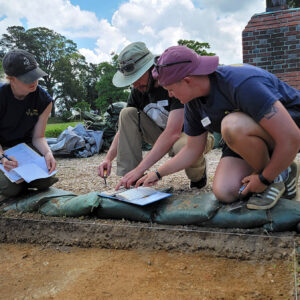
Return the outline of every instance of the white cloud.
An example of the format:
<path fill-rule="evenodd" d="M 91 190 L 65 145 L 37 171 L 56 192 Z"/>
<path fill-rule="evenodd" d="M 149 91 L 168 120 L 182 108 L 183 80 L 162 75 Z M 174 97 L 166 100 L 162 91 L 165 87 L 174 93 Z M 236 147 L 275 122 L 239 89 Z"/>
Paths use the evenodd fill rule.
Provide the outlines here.
<path fill-rule="evenodd" d="M 89 61 L 97 63 L 104 60 L 109 60 L 111 51 L 119 53 L 128 43 L 136 41 L 144 41 L 149 48 L 155 53 L 161 53 L 165 48 L 177 44 L 178 39 L 190 39 L 208 43 L 212 46 L 210 50 L 220 56 L 220 62 L 224 64 L 242 62 L 242 52 L 241 37 L 242 31 L 253 14 L 263 12 L 265 8 L 265 0 L 242 1 L 238 0 L 192 0 L 128 0 L 122 4 L 114 14 L 111 20 L 99 20 L 94 12 L 81 10 L 79 6 L 72 5 L 69 0 L 22 0 L 14 1 L 0 0 L 0 34 L 4 33 L 6 28 L 13 25 L 21 25 L 24 20 L 29 28 L 33 27 L 44 26 L 56 31 L 72 39 L 88 37 L 96 39 L 96 47 L 92 49 L 83 48 L 79 50 Z"/>

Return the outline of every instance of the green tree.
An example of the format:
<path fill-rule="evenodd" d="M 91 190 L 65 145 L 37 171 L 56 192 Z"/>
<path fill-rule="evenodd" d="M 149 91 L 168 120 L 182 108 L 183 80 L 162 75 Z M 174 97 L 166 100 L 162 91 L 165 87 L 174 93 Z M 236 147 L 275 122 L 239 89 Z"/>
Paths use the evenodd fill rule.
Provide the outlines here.
<path fill-rule="evenodd" d="M 210 49 L 210 47 L 209 43 L 201 43 L 197 41 L 191 40 L 179 40 L 178 43 L 178 45 L 183 45 L 188 47 L 189 48 L 194 50 L 197 54 L 207 56 L 212 56 L 216 55 L 215 53 L 207 52 L 206 48 L 207 49 Z"/>
<path fill-rule="evenodd" d="M 83 80 L 84 87 L 86 91 L 86 95 L 85 102 L 87 102 L 88 103 L 90 108 L 94 110 L 98 109 L 97 108 L 95 101 L 98 97 L 98 92 L 96 88 L 97 83 L 100 79 L 100 72 L 97 64 L 90 63 L 87 67 L 87 71 L 85 73 Z"/>
<path fill-rule="evenodd" d="M 79 56 L 76 43 L 53 31 L 44 27 L 31 28 L 26 31 L 23 26 L 12 26 L 7 28 L 7 33 L 2 35 L 0 42 L 0 56 L 2 57 L 8 51 L 14 48 L 18 48 L 26 50 L 33 54 L 36 58 L 40 66 L 48 75 L 40 84 L 45 86 L 50 95 L 56 100 L 60 97 L 67 95 L 69 99 L 74 99 L 74 93 L 71 88 L 72 84 L 74 88 L 73 71 L 77 74 L 77 70 L 69 68 L 69 72 L 64 72 L 64 76 L 61 76 L 62 71 L 57 67 L 65 63 L 65 68 L 68 63 L 65 61 L 74 59 L 73 53 Z M 82 95 L 79 88 L 76 88 L 76 92 L 80 94 L 75 96 L 78 100 Z M 73 61 L 69 61 L 69 67 L 75 65 L 75 69 L 79 68 L 79 64 L 73 64 Z M 81 67 L 85 67 L 84 62 Z M 79 58 L 83 61 L 83 57 Z"/>
<path fill-rule="evenodd" d="M 77 53 L 73 53 L 60 57 L 55 64 L 55 70 L 56 79 L 59 84 L 57 84 L 56 89 L 57 107 L 62 111 L 67 110 L 69 111 L 79 103 L 83 102 L 86 98 L 86 89 L 84 85 L 84 80 L 85 76 L 88 71 L 88 67 L 84 57 Z"/>
<path fill-rule="evenodd" d="M 127 87 L 123 88 L 118 88 L 113 85 L 112 79 L 117 70 L 117 56 L 113 54 L 112 61 L 111 63 L 107 62 L 103 62 L 98 65 L 99 79 L 96 84 L 96 89 L 98 93 L 98 97 L 95 101 L 96 106 L 102 113 L 106 110 L 110 102 L 127 101 L 129 94 L 129 90 Z"/>

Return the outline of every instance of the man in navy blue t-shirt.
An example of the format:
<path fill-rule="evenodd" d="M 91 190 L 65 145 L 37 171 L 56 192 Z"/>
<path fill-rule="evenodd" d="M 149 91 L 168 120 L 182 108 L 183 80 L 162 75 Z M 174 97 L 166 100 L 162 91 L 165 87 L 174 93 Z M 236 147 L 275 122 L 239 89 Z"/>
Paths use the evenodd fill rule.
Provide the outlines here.
<path fill-rule="evenodd" d="M 293 161 L 300 148 L 300 92 L 281 81 L 277 77 L 266 71 L 250 65 L 238 66 L 218 66 L 218 56 L 198 56 L 194 51 L 184 46 L 175 46 L 167 49 L 156 61 L 153 76 L 168 91 L 170 96 L 176 97 L 185 105 L 184 130 L 188 137 L 187 146 L 171 160 L 158 169 L 160 177 L 176 172 L 188 166 L 197 156 L 202 154 L 204 147 L 204 142 L 208 131 L 220 132 L 226 144 L 223 148 L 223 152 L 214 177 L 213 191 L 219 201 L 230 204 L 241 196 L 251 195 L 246 205 L 250 209 L 267 209 L 273 207 L 281 196 L 285 198 L 292 199 L 296 197 L 299 166 Z M 152 172 L 136 183 L 146 185 L 153 184 L 157 179 L 156 173 Z"/>

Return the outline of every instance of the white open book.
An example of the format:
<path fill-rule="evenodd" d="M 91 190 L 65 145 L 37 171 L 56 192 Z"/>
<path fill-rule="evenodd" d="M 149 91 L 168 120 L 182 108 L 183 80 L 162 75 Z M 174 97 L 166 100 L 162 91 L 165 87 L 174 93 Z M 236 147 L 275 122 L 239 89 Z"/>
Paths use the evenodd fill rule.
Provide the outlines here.
<path fill-rule="evenodd" d="M 50 175 L 44 157 L 40 155 L 24 143 L 22 143 L 8 149 L 4 151 L 7 156 L 13 156 L 18 162 L 18 167 L 13 169 L 9 172 L 5 170 L 2 164 L 0 164 L 0 169 L 12 182 L 16 182 L 21 179 L 23 179 L 28 183 L 34 180 L 42 178 L 47 178 L 53 175 L 58 171 L 54 170 Z"/>
<path fill-rule="evenodd" d="M 170 196 L 171 194 L 159 191 L 155 189 L 148 187 L 139 187 L 125 190 L 127 189 L 122 189 L 118 191 L 110 191 L 99 193 L 100 196 L 114 199 L 134 204 L 143 206 Z"/>

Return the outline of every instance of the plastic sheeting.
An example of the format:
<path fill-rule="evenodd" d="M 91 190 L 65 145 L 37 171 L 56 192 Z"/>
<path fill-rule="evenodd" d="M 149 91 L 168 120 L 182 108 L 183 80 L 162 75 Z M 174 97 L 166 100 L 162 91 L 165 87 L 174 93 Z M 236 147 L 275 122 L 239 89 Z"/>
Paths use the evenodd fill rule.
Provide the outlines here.
<path fill-rule="evenodd" d="M 70 126 L 62 132 L 56 140 L 52 138 L 47 139 L 49 146 L 54 155 L 72 156 L 76 157 L 83 158 L 89 157 L 95 154 L 99 153 L 102 146 L 103 140 L 102 142 L 103 131 L 88 130 L 81 124 L 79 124 L 74 128 Z"/>

